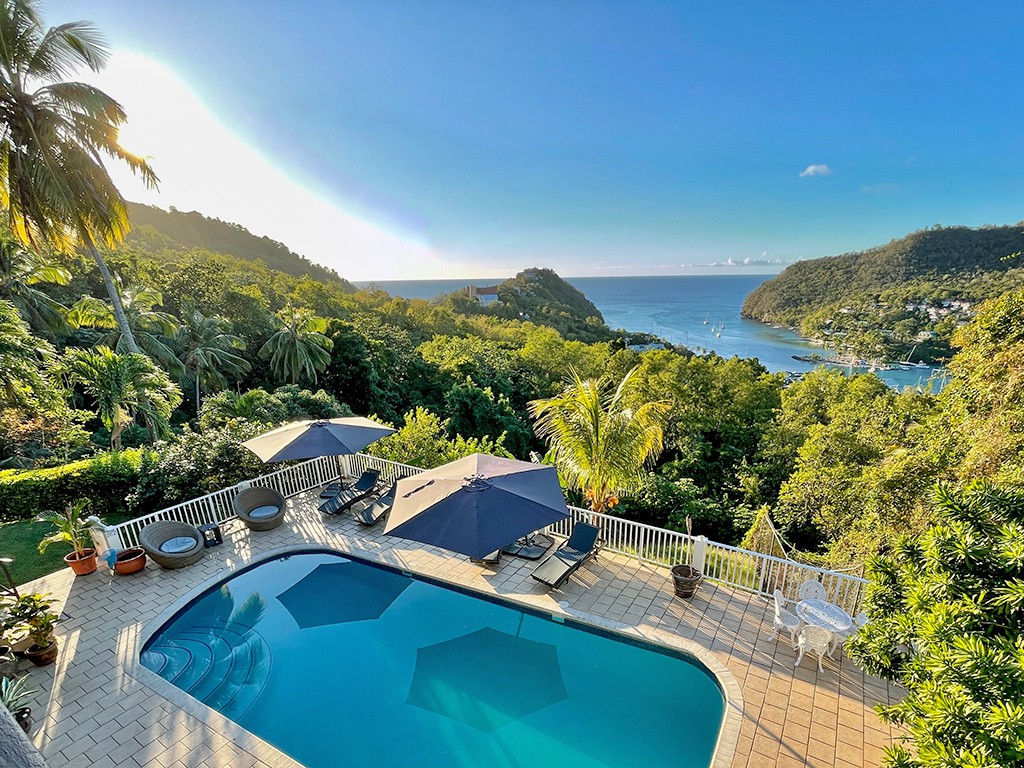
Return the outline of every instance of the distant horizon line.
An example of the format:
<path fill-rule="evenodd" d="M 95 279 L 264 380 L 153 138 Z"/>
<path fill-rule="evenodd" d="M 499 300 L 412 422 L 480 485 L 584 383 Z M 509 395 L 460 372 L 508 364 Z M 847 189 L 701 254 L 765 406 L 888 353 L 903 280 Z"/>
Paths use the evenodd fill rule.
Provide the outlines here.
<path fill-rule="evenodd" d="M 559 275 L 563 280 L 582 279 L 639 279 L 655 277 L 684 277 L 689 278 L 777 276 L 780 272 L 751 272 L 720 274 L 713 274 L 703 273 L 699 274 L 671 273 L 632 275 L 571 275 L 565 276 Z M 439 283 L 443 282 L 447 283 L 467 281 L 468 284 L 500 282 L 515 277 L 515 273 L 505 277 L 470 278 L 466 277 L 434 278 L 399 278 L 377 279 L 349 279 L 348 282 L 358 286 L 364 286 L 376 284 L 410 282 L 427 283 L 432 282 Z"/>

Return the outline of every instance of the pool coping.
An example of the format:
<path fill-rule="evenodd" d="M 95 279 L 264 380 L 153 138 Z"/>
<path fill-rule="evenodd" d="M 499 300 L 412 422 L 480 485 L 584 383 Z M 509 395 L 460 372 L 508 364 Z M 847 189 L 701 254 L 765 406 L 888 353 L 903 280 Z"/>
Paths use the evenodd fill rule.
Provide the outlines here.
<path fill-rule="evenodd" d="M 245 557 L 196 585 L 175 600 L 139 630 L 125 647 L 118 660 L 126 674 L 174 706 L 219 732 L 235 744 L 257 758 L 273 765 L 291 768 L 308 768 L 297 760 L 216 710 L 208 706 L 142 665 L 140 659 L 142 650 L 153 636 L 199 595 L 241 571 L 247 570 L 263 562 L 298 552 L 321 551 L 353 556 L 393 569 L 394 565 L 383 561 L 372 552 L 356 548 L 346 551 L 334 546 L 301 543 L 276 548 Z M 600 615 L 574 609 L 559 601 L 556 606 L 563 615 L 581 623 L 643 642 L 662 646 L 694 658 L 708 670 L 723 694 L 725 707 L 709 768 L 730 768 L 735 755 L 743 716 L 743 700 L 741 688 L 727 666 L 700 644 L 655 628 L 632 625 L 608 619 Z M 407 572 L 425 579 L 451 585 L 459 590 L 484 596 L 491 602 L 495 597 L 460 583 L 410 568 L 402 568 Z M 515 597 L 503 596 L 498 601 L 519 605 L 554 616 L 553 606 L 540 607 Z"/>

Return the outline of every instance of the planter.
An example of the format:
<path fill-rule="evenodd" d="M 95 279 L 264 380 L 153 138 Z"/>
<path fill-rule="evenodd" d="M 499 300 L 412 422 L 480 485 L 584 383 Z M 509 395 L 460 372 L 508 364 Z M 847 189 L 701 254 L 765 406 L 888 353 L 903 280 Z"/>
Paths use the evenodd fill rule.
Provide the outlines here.
<path fill-rule="evenodd" d="M 702 579 L 702 573 L 689 565 L 675 565 L 671 570 L 674 583 L 675 595 L 684 598 L 691 598 L 697 590 Z"/>
<path fill-rule="evenodd" d="M 89 548 L 84 550 L 70 553 L 63 558 L 76 575 L 85 575 L 96 571 L 97 567 L 97 557 L 94 549 Z"/>
<path fill-rule="evenodd" d="M 121 551 L 117 553 L 116 560 L 114 564 L 114 571 L 121 575 L 127 575 L 140 571 L 145 567 L 147 560 L 145 551 L 140 547 L 133 547 Z"/>
<path fill-rule="evenodd" d="M 58 646 L 55 639 L 50 645 L 41 649 L 36 649 L 35 646 L 23 652 L 23 656 L 37 666 L 42 667 L 54 663 L 58 654 Z"/>
<path fill-rule="evenodd" d="M 31 710 L 29 707 L 21 707 L 13 712 L 14 719 L 26 734 L 30 731 L 32 725 Z"/>

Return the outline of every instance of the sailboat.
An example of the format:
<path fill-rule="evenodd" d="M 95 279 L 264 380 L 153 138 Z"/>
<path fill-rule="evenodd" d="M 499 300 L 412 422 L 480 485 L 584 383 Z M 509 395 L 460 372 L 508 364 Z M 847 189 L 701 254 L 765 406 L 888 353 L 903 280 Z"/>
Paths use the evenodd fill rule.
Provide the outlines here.
<path fill-rule="evenodd" d="M 916 350 L 917 345 L 915 345 L 907 357 L 908 359 L 904 361 L 896 361 L 899 365 L 912 368 L 928 368 L 929 366 L 927 363 L 919 361 L 920 362 L 911 362 L 910 359 Z"/>

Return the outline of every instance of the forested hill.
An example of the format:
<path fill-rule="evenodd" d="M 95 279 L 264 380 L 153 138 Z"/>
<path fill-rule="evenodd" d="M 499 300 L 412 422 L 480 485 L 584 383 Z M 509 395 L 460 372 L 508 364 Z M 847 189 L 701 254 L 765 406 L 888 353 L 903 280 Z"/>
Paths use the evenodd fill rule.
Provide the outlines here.
<path fill-rule="evenodd" d="M 166 249 L 184 251 L 199 249 L 231 255 L 249 261 L 261 260 L 270 268 L 296 277 L 307 276 L 320 281 L 340 282 L 354 293 L 355 288 L 333 270 L 323 267 L 292 251 L 280 242 L 253 234 L 240 225 L 209 218 L 197 212 L 185 212 L 172 208 L 168 211 L 152 206 L 135 203 L 128 203 L 132 227 L 125 244 L 139 247 L 151 253 Z"/>
<path fill-rule="evenodd" d="M 449 295 L 449 300 L 455 302 L 461 311 L 470 314 L 485 314 L 511 320 L 525 320 L 555 328 L 564 338 L 589 342 L 608 341 L 617 335 L 607 327 L 599 310 L 582 292 L 564 280 L 551 269 L 541 268 L 528 268 L 497 286 L 498 299 L 484 306 L 469 298 L 465 289 Z"/>
<path fill-rule="evenodd" d="M 751 293 L 744 302 L 742 313 L 747 318 L 797 327 L 812 312 L 846 302 L 858 302 L 866 298 L 899 301 L 929 301 L 955 299 L 974 301 L 995 297 L 1024 284 L 1024 258 L 1012 256 L 1024 250 L 1024 227 L 1024 223 L 1011 226 L 986 227 L 975 229 L 964 227 L 938 227 L 916 232 L 882 246 L 863 251 L 795 263 Z"/>

